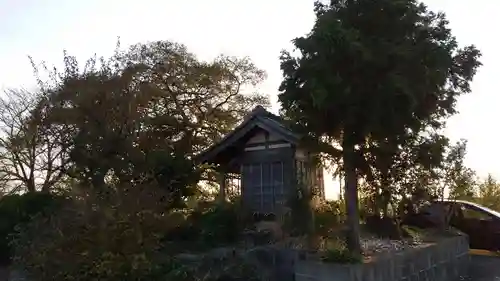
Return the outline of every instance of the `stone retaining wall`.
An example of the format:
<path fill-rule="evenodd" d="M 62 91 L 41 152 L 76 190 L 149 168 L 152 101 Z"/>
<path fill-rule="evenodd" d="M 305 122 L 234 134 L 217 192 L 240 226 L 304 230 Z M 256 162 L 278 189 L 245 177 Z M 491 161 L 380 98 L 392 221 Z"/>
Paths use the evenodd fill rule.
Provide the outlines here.
<path fill-rule="evenodd" d="M 378 257 L 371 261 L 360 264 L 356 264 L 346 265 L 303 260 L 298 260 L 295 265 L 295 281 L 425 281 L 451 281 L 456 279 L 460 276 L 465 275 L 468 269 L 469 259 L 469 246 L 467 236 L 455 236 L 457 237 L 446 238 L 436 243 L 425 244 L 420 247 Z"/>

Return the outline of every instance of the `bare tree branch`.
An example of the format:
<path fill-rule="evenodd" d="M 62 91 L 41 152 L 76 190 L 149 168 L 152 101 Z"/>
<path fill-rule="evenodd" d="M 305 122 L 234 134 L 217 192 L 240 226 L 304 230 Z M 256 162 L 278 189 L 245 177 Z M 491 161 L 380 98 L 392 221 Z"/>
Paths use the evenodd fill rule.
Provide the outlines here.
<path fill-rule="evenodd" d="M 23 191 L 28 192 L 43 191 L 48 192 L 53 185 L 60 181 L 63 176 L 63 167 L 65 163 L 64 151 L 52 133 L 43 129 L 43 115 L 39 106 L 41 95 L 23 90 L 8 90 L 0 100 L 0 188 L 7 192 L 14 192 Z"/>

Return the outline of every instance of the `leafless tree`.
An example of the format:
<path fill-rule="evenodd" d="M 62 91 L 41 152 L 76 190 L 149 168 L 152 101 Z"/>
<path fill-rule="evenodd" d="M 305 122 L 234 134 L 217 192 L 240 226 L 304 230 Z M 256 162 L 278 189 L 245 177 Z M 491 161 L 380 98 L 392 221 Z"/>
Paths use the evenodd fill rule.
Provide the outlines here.
<path fill-rule="evenodd" d="M 42 95 L 24 90 L 7 90 L 0 99 L 0 187 L 5 192 L 32 192 L 39 191 L 48 192 L 53 187 L 60 182 L 64 175 L 63 169 L 66 159 L 64 151 L 55 139 L 55 134 L 43 129 L 43 113 L 40 106 Z"/>

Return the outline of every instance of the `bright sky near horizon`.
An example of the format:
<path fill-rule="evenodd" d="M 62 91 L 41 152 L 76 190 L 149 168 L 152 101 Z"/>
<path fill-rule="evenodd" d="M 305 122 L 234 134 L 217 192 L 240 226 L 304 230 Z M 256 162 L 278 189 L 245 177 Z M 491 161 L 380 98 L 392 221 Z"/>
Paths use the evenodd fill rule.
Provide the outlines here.
<path fill-rule="evenodd" d="M 314 21 L 313 0 L 256 0 L 252 1 L 216 0 L 144 0 L 140 1 L 124 0 L 85 0 L 0 0 L 0 88 L 22 87 L 29 88 L 35 84 L 27 56 L 31 55 L 37 61 L 43 60 L 56 65 L 61 64 L 63 49 L 83 60 L 95 54 L 106 56 L 112 52 L 119 36 L 123 45 L 156 40 L 172 40 L 184 44 L 202 59 L 210 59 L 221 53 L 252 58 L 257 66 L 267 71 L 268 79 L 261 86 L 261 91 L 270 94 L 276 111 L 277 107 L 276 96 L 281 77 L 278 58 L 281 49 L 291 47 L 291 40 L 308 32 Z M 496 50 L 500 43 L 489 28 L 500 27 L 500 18 L 496 15 L 500 7 L 500 2 L 492 0 L 464 0 L 426 0 L 425 2 L 432 10 L 446 12 L 452 29 L 460 44 L 476 44 L 483 53 L 482 65 L 472 85 L 472 93 L 459 99 L 458 107 L 460 113 L 449 122 L 447 133 L 452 139 L 466 138 L 468 142 L 467 164 L 482 176 L 491 173 L 500 178 L 500 167 L 496 161 L 500 156 L 500 152 L 489 144 L 499 137 L 499 132 L 490 127 L 496 119 L 500 121 L 500 112 L 497 108 L 500 100 L 496 95 L 495 65 L 500 65 L 500 53 Z M 339 188 L 327 179 L 327 197 Z"/>

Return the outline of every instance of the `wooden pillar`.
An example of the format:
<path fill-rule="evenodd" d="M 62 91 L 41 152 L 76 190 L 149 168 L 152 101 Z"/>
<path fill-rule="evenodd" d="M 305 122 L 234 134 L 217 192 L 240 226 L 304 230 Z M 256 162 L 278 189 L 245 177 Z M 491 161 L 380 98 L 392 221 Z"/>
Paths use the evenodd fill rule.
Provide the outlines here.
<path fill-rule="evenodd" d="M 219 185 L 220 189 L 219 192 L 219 197 L 218 199 L 220 203 L 224 203 L 226 200 L 226 172 L 224 171 L 220 171 L 219 178 Z"/>

